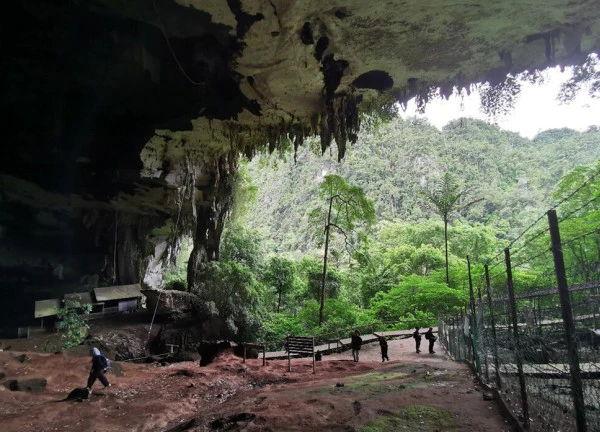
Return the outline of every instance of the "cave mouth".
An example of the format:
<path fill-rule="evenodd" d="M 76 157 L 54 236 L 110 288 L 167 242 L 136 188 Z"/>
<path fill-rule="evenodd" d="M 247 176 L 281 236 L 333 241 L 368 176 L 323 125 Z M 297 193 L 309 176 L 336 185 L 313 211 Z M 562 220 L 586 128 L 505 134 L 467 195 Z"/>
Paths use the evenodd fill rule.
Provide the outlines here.
<path fill-rule="evenodd" d="M 355 79 L 352 84 L 355 88 L 364 89 L 373 89 L 382 92 L 389 89 L 393 87 L 394 82 L 390 75 L 387 72 L 379 70 L 371 70 L 373 71 L 366 72 L 362 74 Z"/>

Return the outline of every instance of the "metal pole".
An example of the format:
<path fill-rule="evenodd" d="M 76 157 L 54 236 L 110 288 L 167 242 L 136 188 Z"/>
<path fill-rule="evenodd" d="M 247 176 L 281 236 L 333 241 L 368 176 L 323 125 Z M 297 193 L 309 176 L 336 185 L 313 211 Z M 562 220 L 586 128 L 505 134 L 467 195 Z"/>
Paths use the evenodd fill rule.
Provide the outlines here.
<path fill-rule="evenodd" d="M 522 361 L 521 348 L 519 340 L 516 304 L 513 285 L 511 261 L 509 248 L 505 248 L 505 259 L 507 278 L 507 284 L 509 295 L 509 304 L 511 311 L 513 332 L 517 367 L 519 378 L 520 389 L 523 413 L 523 425 L 526 430 L 530 429 L 529 410 L 528 399 Z"/>
<path fill-rule="evenodd" d="M 556 212 L 554 209 L 547 211 L 552 250 L 561 306 L 562 317 L 565 330 L 565 339 L 567 346 L 567 350 L 569 361 L 573 401 L 575 410 L 577 429 L 578 432 L 587 432 L 587 428 L 583 390 L 577 346 L 576 331 L 574 323 L 570 297 L 567 282 L 563 256 L 562 252 L 559 228 Z"/>
<path fill-rule="evenodd" d="M 495 321 L 492 303 L 491 287 L 488 264 L 484 265 L 486 285 L 488 305 L 490 314 L 491 327 L 492 333 L 492 342 L 493 348 L 494 364 L 496 371 L 496 383 L 498 388 L 501 389 L 501 382 L 499 365 L 498 354 L 498 348 L 497 343 Z"/>
<path fill-rule="evenodd" d="M 477 320 L 476 315 L 475 302 L 472 279 L 470 261 L 468 254 L 467 257 L 468 274 L 469 288 L 470 297 L 471 319 L 470 331 L 471 335 L 471 341 L 473 358 L 475 362 L 477 373 L 481 375 L 481 365 L 478 353 L 477 345 L 479 341 L 477 330 Z"/>
<path fill-rule="evenodd" d="M 316 373 L 315 360 L 314 341 L 314 339 L 315 339 L 313 336 L 312 341 L 312 352 L 313 370 L 313 374 L 315 374 Z"/>
<path fill-rule="evenodd" d="M 453 329 L 454 318 L 451 318 L 451 320 L 449 320 L 450 324 L 446 330 L 447 335 L 446 336 L 448 341 L 447 345 L 447 349 L 453 359 L 455 356 L 453 352 L 453 342 L 452 340 L 453 336 L 453 332 L 452 327 Z"/>

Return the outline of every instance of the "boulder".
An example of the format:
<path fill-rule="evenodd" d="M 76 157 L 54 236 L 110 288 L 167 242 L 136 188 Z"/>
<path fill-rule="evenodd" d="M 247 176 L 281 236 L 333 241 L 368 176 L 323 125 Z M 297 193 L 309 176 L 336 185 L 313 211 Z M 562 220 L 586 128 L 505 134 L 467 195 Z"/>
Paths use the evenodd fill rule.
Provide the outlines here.
<path fill-rule="evenodd" d="M 4 385 L 11 391 L 22 391 L 34 393 L 39 393 L 44 391 L 48 381 L 44 378 L 32 378 L 30 379 L 20 379 L 7 381 Z"/>
<path fill-rule="evenodd" d="M 30 359 L 26 354 L 22 354 L 15 357 L 16 360 L 21 363 L 25 363 L 29 361 Z"/>
<path fill-rule="evenodd" d="M 488 401 L 493 401 L 494 399 L 494 394 L 490 392 L 484 392 L 482 395 L 483 400 Z"/>
<path fill-rule="evenodd" d="M 221 341 L 219 342 L 202 342 L 198 347 L 198 353 L 201 355 L 200 366 L 205 366 L 211 363 L 218 354 L 223 351 L 231 347 L 230 342 L 226 341 Z"/>
<path fill-rule="evenodd" d="M 119 376 L 119 377 L 124 375 L 124 372 L 122 367 L 120 363 L 116 362 L 112 361 L 114 362 L 111 362 L 111 371 L 115 376 Z"/>
<path fill-rule="evenodd" d="M 152 312 L 156 311 L 157 314 L 164 314 L 178 312 L 188 312 L 193 310 L 195 302 L 197 302 L 197 297 L 190 293 L 184 291 L 172 290 L 142 290 L 142 293 L 146 296 L 147 306 L 147 310 Z"/>

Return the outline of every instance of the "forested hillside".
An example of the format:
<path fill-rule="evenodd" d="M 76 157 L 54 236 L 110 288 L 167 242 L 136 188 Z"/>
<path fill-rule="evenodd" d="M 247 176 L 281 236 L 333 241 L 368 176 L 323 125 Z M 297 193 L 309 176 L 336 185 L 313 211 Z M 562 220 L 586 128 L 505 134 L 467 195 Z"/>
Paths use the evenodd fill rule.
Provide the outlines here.
<path fill-rule="evenodd" d="M 463 310 L 469 300 L 468 255 L 471 265 L 474 286 L 482 287 L 484 264 L 495 261 L 510 239 L 521 238 L 514 257 L 523 265 L 513 272 L 518 291 L 549 285 L 552 261 L 541 255 L 548 252 L 549 237 L 540 229 L 545 211 L 561 200 L 562 229 L 569 245 L 565 250 L 565 260 L 573 270 L 571 281 L 588 280 L 600 261 L 597 234 L 600 224 L 600 131 L 593 129 L 581 134 L 567 129 L 546 131 L 531 141 L 478 120 L 455 120 L 441 131 L 423 122 L 396 120 L 366 129 L 341 163 L 336 162 L 336 154 L 321 156 L 319 143 L 311 140 L 299 150 L 295 164 L 291 152 L 257 158 L 242 165 L 235 190 L 235 206 L 222 237 L 220 260 L 208 264 L 204 280 L 188 289 L 198 294 L 205 312 L 222 318 L 234 339 L 266 341 L 272 349 L 279 349 L 286 334 L 347 337 L 347 329 L 383 321 L 403 320 L 404 326 L 433 325 L 437 317 Z M 166 275 L 167 287 L 184 289 L 188 251 Z M 492 278 L 491 289 L 503 292 L 503 277 Z M 526 240 L 522 235 L 524 227 L 531 230 Z"/>
<path fill-rule="evenodd" d="M 600 130 L 593 128 L 583 133 L 567 129 L 545 131 L 531 140 L 479 120 L 461 119 L 451 122 L 441 131 L 423 121 L 395 119 L 390 122 L 362 132 L 357 144 L 350 149 L 340 164 L 335 154 L 322 156 L 316 142 L 298 149 L 297 162 L 288 154 L 284 160 L 278 154 L 256 158 L 246 165 L 248 181 L 257 188 L 257 197 L 243 217 L 244 225 L 260 231 L 270 251 L 303 253 L 316 247 L 308 213 L 319 204 L 318 187 L 326 174 L 337 173 L 349 183 L 362 187 L 367 196 L 374 201 L 378 220 L 413 222 L 437 217 L 421 194 L 429 180 L 447 172 L 452 173 L 469 191 L 464 200 L 479 201 L 456 216 L 471 224 L 481 223 L 495 230 L 499 238 L 511 238 L 532 218 L 551 206 L 550 194 L 563 175 L 578 165 L 592 163 L 600 158 Z"/>

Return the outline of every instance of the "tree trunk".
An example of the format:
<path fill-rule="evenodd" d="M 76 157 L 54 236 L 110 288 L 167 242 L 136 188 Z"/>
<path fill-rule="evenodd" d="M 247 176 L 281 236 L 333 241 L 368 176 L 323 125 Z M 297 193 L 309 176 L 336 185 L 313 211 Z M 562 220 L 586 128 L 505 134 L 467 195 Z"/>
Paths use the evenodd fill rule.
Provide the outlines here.
<path fill-rule="evenodd" d="M 333 197 L 331 197 L 330 200 L 326 226 L 325 231 L 326 238 L 325 239 L 324 253 L 323 268 L 322 280 L 321 295 L 320 307 L 319 312 L 319 325 L 322 325 L 323 321 L 323 317 L 325 294 L 325 290 L 327 270 L 328 247 L 329 243 L 330 225 L 330 221 L 332 209 Z"/>
<path fill-rule="evenodd" d="M 282 294 L 282 290 L 280 286 L 280 289 L 278 293 L 278 298 L 277 313 L 281 312 L 280 311 L 280 309 Z"/>
<path fill-rule="evenodd" d="M 449 286 L 449 278 L 448 257 L 448 241 L 447 230 L 448 220 L 447 215 L 444 215 L 444 230 L 445 250 L 445 266 L 446 278 L 446 282 Z"/>

